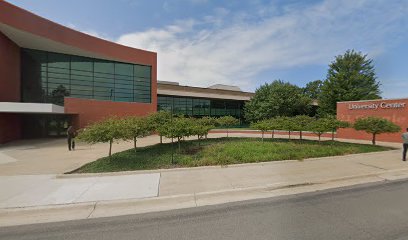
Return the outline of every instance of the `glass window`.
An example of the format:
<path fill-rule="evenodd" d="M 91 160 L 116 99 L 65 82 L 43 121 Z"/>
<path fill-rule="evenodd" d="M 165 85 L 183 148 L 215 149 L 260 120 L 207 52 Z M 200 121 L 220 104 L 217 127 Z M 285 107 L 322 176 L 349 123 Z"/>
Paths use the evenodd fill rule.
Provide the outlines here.
<path fill-rule="evenodd" d="M 93 63 L 92 59 L 83 57 L 76 56 L 72 56 L 71 59 L 71 69 L 73 70 L 77 70 L 89 72 L 93 72 Z"/>
<path fill-rule="evenodd" d="M 138 77 L 149 78 L 151 77 L 151 68 L 150 66 L 136 65 L 134 67 L 134 76 Z"/>
<path fill-rule="evenodd" d="M 69 55 L 53 53 L 48 53 L 48 67 L 51 68 L 62 68 L 69 69 L 70 67 L 70 57 Z"/>
<path fill-rule="evenodd" d="M 116 63 L 115 66 L 115 75 L 133 76 L 133 65 L 131 64 L 120 63 Z"/>
<path fill-rule="evenodd" d="M 151 103 L 151 67 L 90 58 L 78 56 L 47 52 L 38 50 L 22 49 L 21 53 L 22 73 L 22 97 L 24 102 L 49 102 L 56 97 L 51 94 L 59 95 L 58 104 L 63 104 L 63 96 L 69 96 L 99 99 L 103 100 L 139 102 L 147 103 Z"/>
<path fill-rule="evenodd" d="M 114 74 L 114 63 L 112 62 L 105 61 L 99 60 L 94 62 L 94 71 L 99 73 L 103 73 Z"/>

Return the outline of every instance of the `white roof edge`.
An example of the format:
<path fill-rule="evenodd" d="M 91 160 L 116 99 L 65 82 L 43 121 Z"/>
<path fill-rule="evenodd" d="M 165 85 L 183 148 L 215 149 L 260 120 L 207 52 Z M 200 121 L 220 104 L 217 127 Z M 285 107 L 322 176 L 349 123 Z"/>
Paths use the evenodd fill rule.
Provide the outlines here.
<path fill-rule="evenodd" d="M 246 101 L 250 100 L 250 96 L 240 96 L 223 94 L 207 93 L 188 92 L 171 90 L 162 90 L 158 89 L 157 92 L 158 95 L 166 95 L 173 96 L 188 97 L 207 98 L 218 99 L 237 100 L 241 100 Z"/>
<path fill-rule="evenodd" d="M 378 101 L 388 101 L 403 100 L 408 100 L 408 98 L 389 98 L 385 99 L 377 99 L 367 100 L 363 100 L 347 101 L 340 101 L 336 103 L 341 103 L 356 102 L 363 102 Z"/>
<path fill-rule="evenodd" d="M 0 112 L 3 113 L 33 113 L 54 114 L 64 114 L 65 112 L 64 107 L 49 103 L 33 103 L 13 102 L 0 102 Z"/>

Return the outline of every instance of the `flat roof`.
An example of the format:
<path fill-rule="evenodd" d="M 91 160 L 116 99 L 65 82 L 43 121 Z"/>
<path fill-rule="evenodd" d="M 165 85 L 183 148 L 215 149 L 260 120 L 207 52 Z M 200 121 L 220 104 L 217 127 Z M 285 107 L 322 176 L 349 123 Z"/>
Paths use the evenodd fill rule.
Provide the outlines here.
<path fill-rule="evenodd" d="M 177 96 L 192 97 L 207 98 L 220 99 L 239 100 L 248 101 L 255 94 L 251 92 L 238 91 L 231 89 L 224 89 L 212 88 L 208 87 L 208 88 L 188 86 L 184 86 L 176 84 L 172 82 L 168 82 L 158 81 L 157 95 L 162 95 Z"/>
<path fill-rule="evenodd" d="M 388 98 L 384 99 L 377 99 L 367 100 L 363 100 L 347 101 L 340 101 L 336 103 L 341 103 L 356 102 L 363 102 L 378 101 L 388 101 L 403 100 L 408 100 L 408 98 Z"/>
<path fill-rule="evenodd" d="M 53 104 L 47 103 L 32 103 L 12 102 L 0 102 L 0 112 L 3 113 L 28 113 L 35 114 L 33 113 L 40 114 L 65 114 L 64 107 Z"/>

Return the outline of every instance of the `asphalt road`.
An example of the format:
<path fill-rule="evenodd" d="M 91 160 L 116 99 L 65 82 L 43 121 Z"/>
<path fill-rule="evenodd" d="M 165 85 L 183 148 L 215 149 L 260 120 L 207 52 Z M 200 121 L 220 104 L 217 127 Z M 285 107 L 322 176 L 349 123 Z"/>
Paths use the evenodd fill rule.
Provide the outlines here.
<path fill-rule="evenodd" d="M 408 239 L 408 181 L 398 181 L 325 191 L 316 193 L 311 193 L 235 203 L 213 206 L 156 213 L 96 219 L 0 228 L 0 239 L 79 239 L 83 240 L 92 239 L 107 239 L 111 240 L 134 239 L 217 239 L 243 239 L 247 240 L 268 239 L 362 239 Z"/>

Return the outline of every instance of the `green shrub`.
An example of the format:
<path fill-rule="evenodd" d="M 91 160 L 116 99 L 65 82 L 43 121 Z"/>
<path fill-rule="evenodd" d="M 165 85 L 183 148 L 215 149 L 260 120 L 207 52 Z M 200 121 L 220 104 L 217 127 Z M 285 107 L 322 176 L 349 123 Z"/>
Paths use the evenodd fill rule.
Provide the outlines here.
<path fill-rule="evenodd" d="M 383 118 L 371 116 L 368 117 L 360 118 L 356 120 L 354 124 L 354 128 L 357 130 L 362 130 L 368 133 L 372 134 L 372 144 L 375 145 L 376 143 L 376 135 L 383 133 L 393 133 L 401 131 L 401 129 L 399 126 L 388 120 Z"/>

